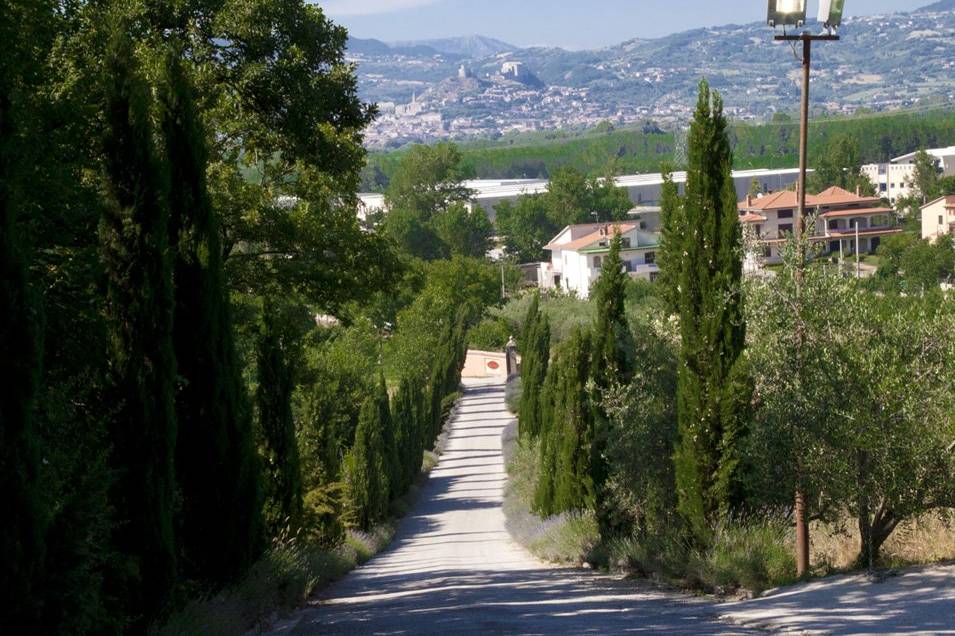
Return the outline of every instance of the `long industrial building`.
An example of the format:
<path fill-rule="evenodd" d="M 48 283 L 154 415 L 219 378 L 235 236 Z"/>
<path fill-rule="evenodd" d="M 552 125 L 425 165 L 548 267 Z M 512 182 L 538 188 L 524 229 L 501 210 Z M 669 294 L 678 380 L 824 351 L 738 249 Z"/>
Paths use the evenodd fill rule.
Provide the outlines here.
<path fill-rule="evenodd" d="M 521 196 L 546 192 L 548 184 L 547 180 L 510 179 L 506 180 L 477 180 L 467 181 L 464 185 L 475 192 L 471 203 L 484 209 L 492 221 L 496 218 L 494 206 L 503 201 L 515 201 Z M 757 180 L 763 193 L 771 193 L 786 189 L 798 180 L 798 169 L 783 169 L 779 170 L 757 169 L 734 171 L 733 176 L 736 186 L 738 199 L 743 199 L 750 190 L 753 179 Z M 620 176 L 615 178 L 617 186 L 627 189 L 631 200 L 635 206 L 650 205 L 659 202 L 663 181 L 662 174 L 657 173 Z M 376 193 L 365 193 L 359 195 L 364 207 L 363 213 L 375 212 L 384 208 L 384 196 Z M 681 194 L 686 180 L 686 172 L 674 172 L 673 179 L 680 186 Z"/>

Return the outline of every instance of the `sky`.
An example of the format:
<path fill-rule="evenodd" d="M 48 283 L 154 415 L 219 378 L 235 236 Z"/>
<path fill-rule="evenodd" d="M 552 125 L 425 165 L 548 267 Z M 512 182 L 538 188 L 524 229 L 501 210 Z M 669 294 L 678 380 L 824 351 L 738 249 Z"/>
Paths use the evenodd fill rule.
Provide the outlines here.
<path fill-rule="evenodd" d="M 547 45 L 575 49 L 600 48 L 635 38 L 651 38 L 699 27 L 752 22 L 765 19 L 766 0 L 319 0 L 319 4 L 334 21 L 347 27 L 353 36 L 390 41 L 416 40 L 478 34 L 497 38 L 519 46 Z M 909 10 L 928 4 L 933 0 L 847 0 L 847 15 L 871 14 Z M 815 16 L 818 0 L 809 0 L 809 13 Z"/>

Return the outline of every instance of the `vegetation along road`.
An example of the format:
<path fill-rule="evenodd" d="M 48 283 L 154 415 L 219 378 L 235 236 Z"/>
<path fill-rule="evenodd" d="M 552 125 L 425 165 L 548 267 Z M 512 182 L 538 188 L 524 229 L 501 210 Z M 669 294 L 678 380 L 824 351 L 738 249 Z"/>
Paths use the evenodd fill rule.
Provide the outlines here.
<path fill-rule="evenodd" d="M 274 633 L 279 634 L 451 634 L 648 633 L 727 634 L 732 628 L 716 622 L 716 609 L 705 601 L 657 591 L 588 571 L 553 567 L 538 561 L 509 539 L 501 506 L 505 472 L 501 449 L 501 432 L 512 418 L 504 404 L 504 385 L 470 383 L 451 422 L 447 447 L 416 505 L 404 521 L 391 548 L 345 578 L 292 623 Z"/>

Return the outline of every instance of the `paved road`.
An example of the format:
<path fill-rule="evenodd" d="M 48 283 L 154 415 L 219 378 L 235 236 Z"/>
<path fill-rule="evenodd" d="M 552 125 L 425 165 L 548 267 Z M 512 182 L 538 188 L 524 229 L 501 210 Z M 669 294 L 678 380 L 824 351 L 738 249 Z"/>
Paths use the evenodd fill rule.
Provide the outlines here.
<path fill-rule="evenodd" d="M 508 538 L 502 510 L 502 487 L 506 480 L 501 451 L 501 432 L 511 418 L 505 407 L 503 385 L 468 385 L 453 421 L 447 446 L 412 512 L 404 519 L 390 548 L 334 585 L 298 617 L 274 633 L 299 635 L 362 634 L 426 635 L 479 634 L 586 634 L 669 633 L 698 634 L 754 633 L 715 622 L 717 610 L 705 601 L 660 592 L 589 571 L 552 567 L 539 562 Z"/>
<path fill-rule="evenodd" d="M 908 634 L 955 634 L 955 565 L 941 565 L 914 569 L 874 582 L 865 574 L 835 576 L 785 588 L 757 599 L 723 605 L 721 610 L 728 620 L 748 625 L 759 626 L 783 633 L 843 635 Z"/>

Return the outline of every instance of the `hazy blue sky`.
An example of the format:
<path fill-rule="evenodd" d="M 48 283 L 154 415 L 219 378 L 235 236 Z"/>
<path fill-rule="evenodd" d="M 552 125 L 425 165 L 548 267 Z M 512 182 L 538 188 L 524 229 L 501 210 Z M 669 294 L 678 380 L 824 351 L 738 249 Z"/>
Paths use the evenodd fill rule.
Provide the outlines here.
<path fill-rule="evenodd" d="M 319 3 L 335 21 L 349 28 L 353 36 L 391 41 L 479 34 L 494 37 L 519 45 L 555 45 L 573 48 L 595 48 L 614 44 L 637 37 L 653 37 L 697 27 L 758 21 L 765 17 L 766 0 L 326 0 Z M 933 0 L 847 0 L 847 14 L 870 14 L 911 9 L 929 4 Z M 815 16 L 818 0 L 809 0 L 810 13 Z"/>

